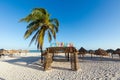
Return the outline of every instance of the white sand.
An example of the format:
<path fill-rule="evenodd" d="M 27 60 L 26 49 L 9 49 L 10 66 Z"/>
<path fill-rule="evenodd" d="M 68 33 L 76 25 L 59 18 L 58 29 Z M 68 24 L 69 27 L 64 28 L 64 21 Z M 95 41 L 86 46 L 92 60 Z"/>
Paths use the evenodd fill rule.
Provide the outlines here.
<path fill-rule="evenodd" d="M 0 80 L 120 80 L 120 61 L 118 57 L 114 59 L 110 58 L 107 57 L 102 60 L 104 61 L 100 61 L 98 57 L 91 59 L 89 55 L 85 56 L 84 60 L 79 59 L 80 67 L 81 68 L 77 71 L 72 71 L 70 67 L 70 62 L 64 61 L 66 62 L 55 60 L 52 64 L 52 69 L 48 71 L 43 71 L 43 69 L 39 63 L 40 54 L 31 53 L 31 54 L 28 53 L 27 55 L 23 54 L 20 56 L 16 56 L 12 58 L 10 57 L 2 57 L 0 60 Z"/>

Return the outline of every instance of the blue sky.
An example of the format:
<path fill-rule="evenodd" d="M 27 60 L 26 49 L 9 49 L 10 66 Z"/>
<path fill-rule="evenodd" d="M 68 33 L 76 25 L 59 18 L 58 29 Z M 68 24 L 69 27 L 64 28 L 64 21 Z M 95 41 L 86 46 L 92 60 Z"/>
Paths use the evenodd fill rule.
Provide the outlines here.
<path fill-rule="evenodd" d="M 68 43 L 70 42 L 74 43 L 75 47 L 78 49 L 81 47 L 83 47 L 87 49 L 93 49 L 104 48 L 102 49 L 114 48 L 112 49 L 120 48 L 120 0 L 0 0 L 0 48 L 11 49 L 37 49 L 35 44 L 33 43 L 29 48 L 29 44 L 31 37 L 29 39 L 25 40 L 23 37 L 26 30 L 27 23 L 19 23 L 19 20 L 29 14 L 33 8 L 40 7 L 44 8 L 51 14 L 51 18 L 56 18 L 58 19 L 60 24 L 59 29 L 59 34 L 58 32 L 56 41 L 59 42 L 64 42 Z M 45 38 L 44 47 L 45 48 L 49 46 L 49 42 L 48 42 L 47 38 Z M 53 42 L 55 42 L 54 39 Z"/>

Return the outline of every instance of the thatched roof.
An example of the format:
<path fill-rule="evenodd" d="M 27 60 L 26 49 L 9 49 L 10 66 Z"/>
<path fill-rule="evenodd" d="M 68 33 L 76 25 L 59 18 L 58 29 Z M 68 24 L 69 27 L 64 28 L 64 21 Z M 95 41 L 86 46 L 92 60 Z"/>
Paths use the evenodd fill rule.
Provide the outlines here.
<path fill-rule="evenodd" d="M 112 49 L 107 49 L 106 52 L 109 53 L 113 53 L 115 51 Z"/>
<path fill-rule="evenodd" d="M 95 50 L 89 50 L 88 53 L 93 54 L 95 53 Z"/>
<path fill-rule="evenodd" d="M 84 48 L 82 46 L 79 50 L 79 52 L 87 53 L 86 52 L 88 51 Z"/>
<path fill-rule="evenodd" d="M 119 54 L 120 54 L 120 48 L 117 48 L 114 53 Z"/>
<path fill-rule="evenodd" d="M 120 51 L 120 48 L 117 48 L 116 51 Z"/>
<path fill-rule="evenodd" d="M 4 49 L 0 49 L 0 51 L 6 50 Z"/>
<path fill-rule="evenodd" d="M 106 56 L 109 54 L 104 50 L 99 48 L 99 49 L 95 51 L 96 56 L 97 55 L 101 55 Z"/>
<path fill-rule="evenodd" d="M 8 53 L 6 52 L 8 51 L 4 49 L 0 49 L 0 54 Z"/>

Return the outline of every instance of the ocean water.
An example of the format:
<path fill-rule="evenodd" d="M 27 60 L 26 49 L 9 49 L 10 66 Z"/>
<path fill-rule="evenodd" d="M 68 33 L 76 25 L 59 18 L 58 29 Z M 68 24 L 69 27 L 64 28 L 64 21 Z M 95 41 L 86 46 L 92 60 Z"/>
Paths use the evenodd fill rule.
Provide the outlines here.
<path fill-rule="evenodd" d="M 29 53 L 40 53 L 40 50 L 29 50 Z"/>

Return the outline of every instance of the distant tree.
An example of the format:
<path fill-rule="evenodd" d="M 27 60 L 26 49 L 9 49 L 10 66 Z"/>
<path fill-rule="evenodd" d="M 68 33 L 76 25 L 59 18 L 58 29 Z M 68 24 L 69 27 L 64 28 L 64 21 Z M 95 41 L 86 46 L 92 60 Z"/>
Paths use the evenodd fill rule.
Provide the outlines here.
<path fill-rule="evenodd" d="M 50 14 L 43 8 L 34 8 L 30 14 L 24 18 L 21 19 L 20 22 L 23 21 L 27 22 L 28 23 L 27 27 L 27 31 L 25 32 L 24 37 L 26 39 L 32 35 L 33 33 L 34 35 L 31 40 L 30 44 L 31 46 L 31 43 L 35 41 L 35 44 L 37 44 L 37 49 L 40 49 L 42 55 L 43 49 L 44 38 L 45 34 L 48 34 L 48 39 L 50 43 L 52 39 L 52 36 L 55 40 L 56 38 L 56 34 L 58 31 L 59 23 L 57 19 L 55 18 L 51 19 L 50 16 Z M 43 58 L 41 55 L 41 60 L 43 60 Z"/>

